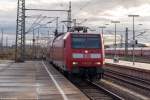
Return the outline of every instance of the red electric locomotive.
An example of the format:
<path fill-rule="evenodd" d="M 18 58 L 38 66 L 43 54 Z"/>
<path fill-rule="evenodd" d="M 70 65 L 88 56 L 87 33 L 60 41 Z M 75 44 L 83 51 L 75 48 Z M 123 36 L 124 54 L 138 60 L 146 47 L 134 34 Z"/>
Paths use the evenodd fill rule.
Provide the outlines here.
<path fill-rule="evenodd" d="M 69 75 L 72 74 L 77 74 L 82 76 L 86 76 L 91 79 L 92 79 L 96 77 L 102 78 L 100 77 L 103 75 L 104 53 L 104 47 L 102 35 L 100 34 L 81 33 L 77 32 L 69 32 L 65 34 L 61 34 L 55 37 L 50 45 L 49 50 L 49 58 L 50 62 L 51 62 L 62 70 Z"/>

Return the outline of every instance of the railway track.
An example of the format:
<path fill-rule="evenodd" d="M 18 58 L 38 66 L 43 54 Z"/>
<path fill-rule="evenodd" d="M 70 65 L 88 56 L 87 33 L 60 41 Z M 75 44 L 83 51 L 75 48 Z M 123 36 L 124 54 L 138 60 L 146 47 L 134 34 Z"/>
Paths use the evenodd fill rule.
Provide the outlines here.
<path fill-rule="evenodd" d="M 131 89 L 135 91 L 137 91 L 142 94 L 148 96 L 150 96 L 149 91 L 150 93 L 150 82 L 147 80 L 141 79 L 137 77 L 135 77 L 125 74 L 123 74 L 119 72 L 108 69 L 105 71 L 104 77 L 107 79 L 112 80 L 116 80 L 113 82 L 119 82 L 119 84 L 126 86 L 126 87 Z"/>
<path fill-rule="evenodd" d="M 91 100 L 125 100 L 123 98 L 117 95 L 106 89 L 95 83 L 89 82 L 91 81 L 86 80 L 82 81 L 84 80 L 79 80 L 81 81 L 76 82 L 78 81 L 74 81 L 73 84 L 75 84 L 87 97 Z"/>
<path fill-rule="evenodd" d="M 78 88 L 91 100 L 125 100 L 125 99 L 117 95 L 105 88 L 96 83 L 93 83 L 88 80 L 82 80 L 81 78 L 72 76 L 70 77 L 68 77 L 64 75 L 68 80 L 69 80 Z M 58 68 L 53 65 L 53 66 L 63 74 L 65 74 L 58 69 Z"/>

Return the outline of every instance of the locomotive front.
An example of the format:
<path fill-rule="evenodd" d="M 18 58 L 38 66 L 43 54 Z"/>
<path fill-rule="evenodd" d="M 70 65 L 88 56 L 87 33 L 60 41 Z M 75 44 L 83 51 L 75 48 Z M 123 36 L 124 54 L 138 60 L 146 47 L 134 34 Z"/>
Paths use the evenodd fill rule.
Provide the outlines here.
<path fill-rule="evenodd" d="M 102 36 L 99 34 L 90 34 L 86 33 L 82 34 L 83 33 L 78 34 L 72 33 L 70 36 L 70 48 L 67 53 L 69 54 L 70 51 L 70 56 L 67 57 L 69 57 L 68 61 L 68 65 L 71 72 L 74 73 L 79 74 L 83 76 L 86 76 L 90 78 L 97 77 L 101 78 L 102 74 L 103 76 L 103 71 L 104 53 L 104 49 Z"/>

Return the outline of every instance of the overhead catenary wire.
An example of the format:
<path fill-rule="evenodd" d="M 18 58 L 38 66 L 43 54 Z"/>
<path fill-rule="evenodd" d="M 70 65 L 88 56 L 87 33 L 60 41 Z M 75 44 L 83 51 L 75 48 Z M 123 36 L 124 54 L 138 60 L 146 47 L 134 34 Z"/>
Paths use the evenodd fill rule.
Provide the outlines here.
<path fill-rule="evenodd" d="M 35 30 L 41 27 L 42 26 L 49 24 L 48 23 L 48 22 L 44 24 L 39 24 L 41 23 L 37 24 L 40 25 L 32 28 L 34 30 Z M 54 19 L 49 22 L 52 22 L 56 20 L 57 19 Z"/>
<path fill-rule="evenodd" d="M 140 32 L 140 34 L 138 34 L 134 37 L 138 38 L 138 37 L 143 35 L 147 32 L 143 31 L 145 32 Z M 132 40 L 133 37 L 132 37 L 129 39 L 127 40 Z"/>
<path fill-rule="evenodd" d="M 37 22 L 41 17 L 41 15 L 37 16 L 37 17 L 33 23 L 32 23 L 30 27 L 26 33 L 30 32 L 32 28 L 35 24 L 36 22 L 37 24 Z"/>
<path fill-rule="evenodd" d="M 27 33 L 31 32 L 33 28 L 38 26 L 42 21 L 46 19 L 46 16 L 43 16 L 45 17 L 41 17 L 43 18 L 41 19 L 37 22 L 34 23 L 32 27 L 30 27 L 30 29 L 25 33 Z"/>
<path fill-rule="evenodd" d="M 37 18 L 32 24 L 26 33 L 27 33 L 31 32 L 35 27 L 40 27 L 37 25 L 40 25 L 41 22 L 47 18 L 55 18 L 57 17 L 49 17 L 40 15 L 38 16 L 37 17 Z M 33 17 L 35 17 L 34 15 Z M 31 18 L 32 18 L 32 17 L 31 16 Z M 40 18 L 41 18 L 41 19 L 40 20 Z M 56 19 L 54 19 L 54 20 L 55 20 Z M 53 21 L 53 20 L 52 19 L 52 21 Z M 47 23 L 46 22 L 46 24 L 47 24 Z M 37 29 L 38 28 L 36 28 L 36 29 Z"/>

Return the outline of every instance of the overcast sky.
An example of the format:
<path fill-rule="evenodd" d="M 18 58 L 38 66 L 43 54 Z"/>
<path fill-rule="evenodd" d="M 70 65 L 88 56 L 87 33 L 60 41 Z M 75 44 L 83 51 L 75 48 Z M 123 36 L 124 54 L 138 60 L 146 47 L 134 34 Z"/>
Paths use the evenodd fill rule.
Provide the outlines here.
<path fill-rule="evenodd" d="M 77 18 L 79 22 L 85 19 L 87 19 L 86 25 L 96 27 L 100 26 L 104 24 L 110 24 L 107 29 L 105 30 L 112 30 L 113 28 L 113 24 L 111 24 L 111 20 L 118 20 L 121 22 L 118 26 L 118 30 L 120 31 L 124 31 L 125 29 L 123 28 L 128 27 L 129 27 L 131 31 L 132 22 L 131 24 L 132 19 L 127 16 L 130 14 L 137 14 L 141 16 L 135 20 L 136 29 L 139 30 L 149 29 L 150 23 L 150 0 L 72 0 L 72 18 Z M 10 38 L 14 39 L 13 34 L 15 33 L 16 21 L 16 14 L 17 0 L 1 0 L 0 3 L 0 25 L 1 29 L 3 27 L 5 31 L 5 33 L 7 33 L 9 37 Z M 26 8 L 31 8 L 60 9 L 68 9 L 68 3 L 70 0 L 30 0 L 26 0 Z M 65 18 L 63 20 L 67 17 L 64 13 L 55 13 L 31 12 L 27 12 L 27 15 L 37 15 L 41 14 L 49 16 L 57 16 Z M 32 23 L 33 20 L 27 20 L 28 23 Z M 149 36 L 148 31 L 145 35 L 145 36 Z M 146 43 L 150 41 L 144 37 L 146 39 Z M 31 25 L 27 24 L 27 28 Z M 144 24 L 141 26 L 137 25 L 139 24 Z"/>

